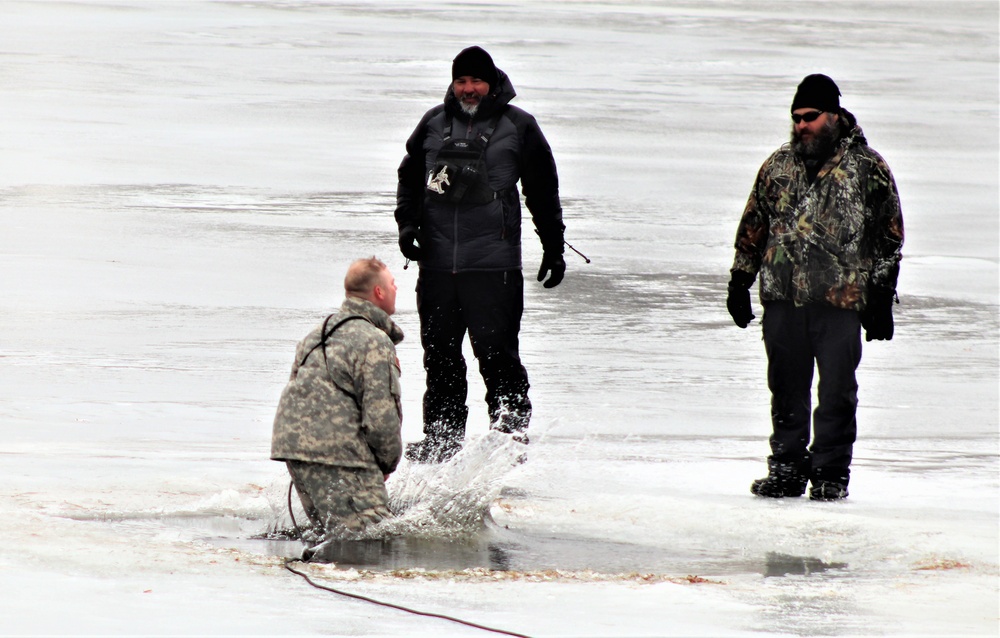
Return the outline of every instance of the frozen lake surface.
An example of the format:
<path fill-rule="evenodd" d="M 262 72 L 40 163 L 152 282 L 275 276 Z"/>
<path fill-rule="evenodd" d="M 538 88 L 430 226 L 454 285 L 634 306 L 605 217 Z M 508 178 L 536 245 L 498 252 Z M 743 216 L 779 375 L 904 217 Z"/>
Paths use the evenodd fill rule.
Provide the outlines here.
<path fill-rule="evenodd" d="M 290 526 L 285 469 L 268 459 L 271 421 L 298 339 L 340 302 L 343 272 L 353 258 L 375 254 L 389 262 L 399 286 L 405 441 L 420 439 L 421 360 L 412 268 L 404 271 L 392 219 L 396 171 L 406 138 L 424 111 L 442 98 L 452 57 L 467 44 L 483 44 L 514 81 L 518 104 L 538 117 L 559 165 L 569 241 L 592 259 L 590 265 L 568 252 L 567 279 L 553 291 L 533 283 L 541 247 L 525 245 L 526 307 L 521 343 L 535 407 L 529 461 L 517 467 L 488 434 L 481 381 L 470 375 L 470 446 L 454 463 L 436 469 L 403 465 L 388 486 L 402 513 L 394 539 L 338 546 L 334 565 L 302 567 L 315 579 L 354 593 L 534 636 L 801 635 L 997 635 L 1000 528 L 998 248 L 998 6 L 992 2 L 767 2 L 475 2 L 425 6 L 377 2 L 4 2 L 0 7 L 0 271 L 0 443 L 1 635 L 483 635 L 482 631 L 313 590 L 282 567 L 302 546 L 266 536 Z M 741 332 L 725 312 L 725 289 L 737 222 L 759 163 L 788 136 L 787 108 L 798 80 L 812 71 L 828 73 L 899 183 L 907 232 L 893 341 L 863 344 L 858 435 L 850 498 L 840 503 L 755 500 L 748 483 L 765 472 L 769 410 L 758 321 Z"/>

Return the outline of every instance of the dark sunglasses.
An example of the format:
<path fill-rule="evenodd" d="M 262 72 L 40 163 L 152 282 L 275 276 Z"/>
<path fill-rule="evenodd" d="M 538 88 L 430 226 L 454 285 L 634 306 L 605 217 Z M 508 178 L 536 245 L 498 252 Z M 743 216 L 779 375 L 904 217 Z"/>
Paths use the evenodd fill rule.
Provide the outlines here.
<path fill-rule="evenodd" d="M 816 120 L 825 111 L 811 111 L 804 114 L 792 114 L 791 118 L 796 125 L 802 121 L 808 122 L 812 122 Z"/>

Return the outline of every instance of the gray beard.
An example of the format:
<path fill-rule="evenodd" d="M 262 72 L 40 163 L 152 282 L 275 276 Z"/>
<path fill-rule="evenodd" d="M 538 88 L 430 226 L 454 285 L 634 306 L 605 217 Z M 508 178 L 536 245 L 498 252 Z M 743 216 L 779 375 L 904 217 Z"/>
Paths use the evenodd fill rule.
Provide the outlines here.
<path fill-rule="evenodd" d="M 468 105 L 462 101 L 458 99 L 458 104 L 463 112 L 471 117 L 473 117 L 477 112 L 480 105 L 479 103 L 472 105 Z"/>
<path fill-rule="evenodd" d="M 829 119 L 815 137 L 808 141 L 802 141 L 794 129 L 791 135 L 791 144 L 795 153 L 805 159 L 824 159 L 832 155 L 839 140 L 839 124 Z"/>

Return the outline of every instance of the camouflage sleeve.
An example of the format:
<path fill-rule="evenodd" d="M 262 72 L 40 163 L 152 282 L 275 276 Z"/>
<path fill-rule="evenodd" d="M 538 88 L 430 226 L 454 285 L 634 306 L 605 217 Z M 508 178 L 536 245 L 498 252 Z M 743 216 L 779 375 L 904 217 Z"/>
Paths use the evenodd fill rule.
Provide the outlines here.
<path fill-rule="evenodd" d="M 760 168 L 753 188 L 747 202 L 737 232 L 735 242 L 736 253 L 731 271 L 742 271 L 755 277 L 760 268 L 767 241 L 769 224 L 769 216 L 766 205 L 766 171 L 770 160 Z"/>
<path fill-rule="evenodd" d="M 295 359 L 294 359 L 290 375 L 289 381 L 293 380 L 296 378 L 300 364 L 305 348 L 305 340 L 301 340 L 296 346 Z"/>
<path fill-rule="evenodd" d="M 902 254 L 901 251 L 904 237 L 903 220 L 897 187 L 889 168 L 883 159 L 875 153 L 875 162 L 868 181 L 868 198 L 867 207 L 870 212 L 873 226 L 871 234 L 873 257 L 871 280 L 871 287 L 891 291 L 895 291 Z"/>
<path fill-rule="evenodd" d="M 361 363 L 360 396 L 358 397 L 361 405 L 362 431 L 368 446 L 371 450 L 381 471 L 387 475 L 396 469 L 402 453 L 400 399 L 399 371 L 394 349 L 385 337 L 386 342 L 369 349 Z"/>

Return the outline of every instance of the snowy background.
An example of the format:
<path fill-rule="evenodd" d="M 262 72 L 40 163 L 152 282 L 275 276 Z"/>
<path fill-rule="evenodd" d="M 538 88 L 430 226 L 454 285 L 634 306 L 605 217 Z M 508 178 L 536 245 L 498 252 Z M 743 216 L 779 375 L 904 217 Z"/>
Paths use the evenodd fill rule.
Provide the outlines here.
<path fill-rule="evenodd" d="M 996 2 L 554 2 L 334 2 L 117 0 L 46 2 L 3 0 L 0 20 L 0 635 L 487 635 L 483 631 L 374 606 L 314 589 L 281 567 L 298 545 L 252 538 L 287 523 L 285 470 L 268 458 L 271 421 L 298 340 L 342 299 L 342 276 L 350 259 L 375 254 L 389 262 L 400 286 L 405 441 L 420 439 L 421 369 L 413 269 L 403 270 L 392 219 L 396 168 L 418 117 L 444 95 L 454 54 L 469 44 L 485 45 L 521 95 L 514 102 L 538 117 L 559 163 L 569 241 L 593 260 L 589 265 L 567 252 L 568 277 L 553 291 L 533 283 L 541 247 L 525 244 L 527 286 L 522 348 L 535 406 L 529 463 L 512 470 L 488 454 L 482 384 L 471 374 L 470 449 L 460 464 L 421 476 L 405 464 L 388 485 L 397 498 L 418 483 L 453 504 L 492 502 L 493 525 L 477 534 L 400 543 L 342 565 L 307 568 L 314 579 L 382 600 L 537 636 L 796 635 L 997 635 L 1000 483 L 998 455 L 998 8 Z M 769 424 L 759 320 L 744 332 L 732 325 L 723 304 L 736 225 L 760 162 L 789 135 L 788 107 L 799 79 L 812 72 L 829 73 L 899 184 L 907 230 L 893 342 L 866 343 L 860 375 L 859 438 L 849 500 L 833 504 L 751 498 L 748 483 L 765 472 Z"/>

